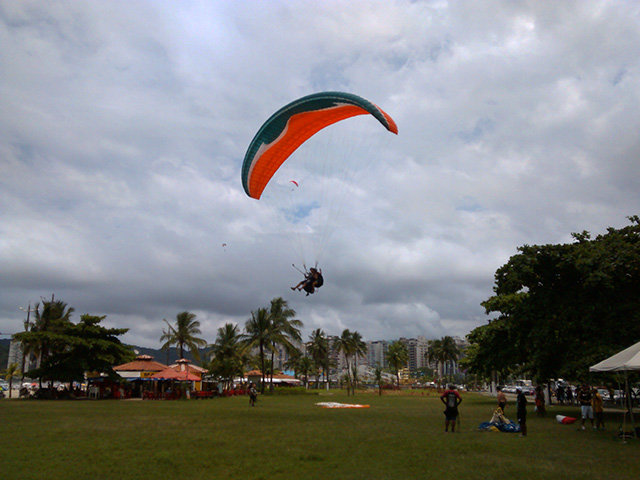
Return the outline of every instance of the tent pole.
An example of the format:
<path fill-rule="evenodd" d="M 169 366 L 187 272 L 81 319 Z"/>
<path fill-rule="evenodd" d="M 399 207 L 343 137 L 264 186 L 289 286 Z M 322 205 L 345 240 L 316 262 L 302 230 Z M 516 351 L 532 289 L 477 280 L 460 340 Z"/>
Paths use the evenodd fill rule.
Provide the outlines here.
<path fill-rule="evenodd" d="M 628 373 L 625 369 L 625 377 L 626 399 L 627 407 L 630 415 L 633 437 L 637 438 L 634 418 L 633 411 L 633 399 L 631 398 L 631 394 L 629 386 L 628 377 Z"/>

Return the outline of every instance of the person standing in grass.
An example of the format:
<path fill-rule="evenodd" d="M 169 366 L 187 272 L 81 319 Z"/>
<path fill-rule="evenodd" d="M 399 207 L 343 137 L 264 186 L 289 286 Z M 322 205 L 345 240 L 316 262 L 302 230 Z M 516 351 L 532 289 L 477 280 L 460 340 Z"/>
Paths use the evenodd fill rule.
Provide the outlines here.
<path fill-rule="evenodd" d="M 463 401 L 456 389 L 455 385 L 450 384 L 441 396 L 440 399 L 445 405 L 445 433 L 448 433 L 450 423 L 452 428 L 452 433 L 455 432 L 456 421 L 459 414 L 458 409 L 458 405 Z"/>
<path fill-rule="evenodd" d="M 573 392 L 573 387 L 569 385 L 566 390 L 566 399 L 569 404 L 569 405 L 573 405 L 573 401 L 574 397 Z"/>
<path fill-rule="evenodd" d="M 593 388 L 593 392 L 592 407 L 594 412 L 596 424 L 596 429 L 602 428 L 604 431 L 605 425 L 604 427 L 603 412 L 603 399 L 597 388 Z"/>
<path fill-rule="evenodd" d="M 255 403 L 257 399 L 257 394 L 258 394 L 256 386 L 254 383 L 251 383 L 249 389 L 249 395 L 250 405 L 255 407 Z"/>
<path fill-rule="evenodd" d="M 507 399 L 501 387 L 497 387 L 497 398 L 498 406 L 502 411 L 504 414 L 507 403 Z"/>
<path fill-rule="evenodd" d="M 581 430 L 585 430 L 585 420 L 588 418 L 590 421 L 593 429 L 596 429 L 593 418 L 592 397 L 591 391 L 586 384 L 582 385 L 577 395 L 577 399 L 579 404 L 581 408 L 581 412 L 582 422 Z"/>
<path fill-rule="evenodd" d="M 542 385 L 537 385 L 535 391 L 535 400 L 536 412 L 538 417 L 546 417 L 546 410 L 544 392 Z"/>
<path fill-rule="evenodd" d="M 524 437 L 527 435 L 526 416 L 527 412 L 526 411 L 527 400 L 521 388 L 518 387 L 516 390 L 517 394 L 516 404 L 517 412 L 516 410 L 518 425 L 519 423 L 521 434 L 520 432 L 520 436 Z"/>

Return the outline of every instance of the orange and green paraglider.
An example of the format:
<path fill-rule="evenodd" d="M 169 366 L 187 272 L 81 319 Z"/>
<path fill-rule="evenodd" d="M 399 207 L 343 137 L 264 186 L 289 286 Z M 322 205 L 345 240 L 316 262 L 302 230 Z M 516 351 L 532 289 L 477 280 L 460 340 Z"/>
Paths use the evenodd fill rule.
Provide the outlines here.
<path fill-rule="evenodd" d="M 252 198 L 259 199 L 268 183 L 279 168 L 293 152 L 312 136 L 324 128 L 345 119 L 359 115 L 371 114 L 389 131 L 396 134 L 398 130 L 394 120 L 386 113 L 374 104 L 363 98 L 353 94 L 338 92 L 323 92 L 306 96 L 290 103 L 279 110 L 264 123 L 255 136 L 246 152 L 242 169 L 242 182 L 245 192 Z"/>

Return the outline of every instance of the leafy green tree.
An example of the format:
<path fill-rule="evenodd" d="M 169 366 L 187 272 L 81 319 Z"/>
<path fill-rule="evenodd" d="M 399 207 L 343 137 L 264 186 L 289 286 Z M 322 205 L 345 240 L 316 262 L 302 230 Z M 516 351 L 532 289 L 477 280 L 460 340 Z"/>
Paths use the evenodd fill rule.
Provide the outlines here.
<path fill-rule="evenodd" d="M 55 334 L 49 334 L 48 353 L 37 369 L 27 372 L 29 377 L 62 382 L 83 381 L 85 372 L 98 372 L 114 378 L 113 365 L 124 363 L 133 359 L 134 355 L 129 348 L 122 344 L 118 337 L 125 334 L 129 329 L 108 329 L 99 324 L 107 317 L 99 316 L 83 315 L 79 323 L 74 325 L 71 321 L 66 321 L 56 329 Z M 42 332 L 21 332 L 15 336 L 29 341 L 29 337 L 33 336 L 42 337 Z"/>
<path fill-rule="evenodd" d="M 513 372 L 512 366 L 514 361 L 519 361 L 520 355 L 514 342 L 509 340 L 508 321 L 500 322 L 491 321 L 486 324 L 475 329 L 467 335 L 467 339 L 470 343 L 466 350 L 466 357 L 461 362 L 468 371 L 483 378 L 497 380 L 496 375 L 503 379 Z"/>
<path fill-rule="evenodd" d="M 207 342 L 203 339 L 198 337 L 201 333 L 200 326 L 200 322 L 196 319 L 196 315 L 187 311 L 177 313 L 175 325 L 171 325 L 165 318 L 164 321 L 167 325 L 168 329 L 163 331 L 160 341 L 165 343 L 160 347 L 164 350 L 169 348 L 174 345 L 178 346 L 180 358 L 184 358 L 184 348 L 187 347 L 194 358 L 198 361 L 200 360 L 199 349 L 207 346 Z"/>
<path fill-rule="evenodd" d="M 626 347 L 640 337 L 640 218 L 634 216 L 629 218 L 631 225 L 620 229 L 608 228 L 607 233 L 592 239 L 588 232 L 573 234 L 574 242 L 569 244 L 524 246 L 518 248 L 518 253 L 496 272 L 494 294 L 482 304 L 488 314 L 498 314 L 487 326 L 478 327 L 468 337 L 476 349 L 471 352 L 478 360 L 472 368 L 481 372 L 481 358 L 488 359 L 493 366 L 502 365 L 541 379 L 562 377 L 577 380 L 585 379 L 589 366 Z M 510 354 L 505 356 L 496 349 L 500 346 Z"/>
<path fill-rule="evenodd" d="M 407 366 L 409 359 L 409 354 L 407 346 L 399 340 L 396 340 L 389 344 L 386 354 L 385 354 L 388 364 L 396 374 L 398 388 L 400 385 L 399 370 Z"/>

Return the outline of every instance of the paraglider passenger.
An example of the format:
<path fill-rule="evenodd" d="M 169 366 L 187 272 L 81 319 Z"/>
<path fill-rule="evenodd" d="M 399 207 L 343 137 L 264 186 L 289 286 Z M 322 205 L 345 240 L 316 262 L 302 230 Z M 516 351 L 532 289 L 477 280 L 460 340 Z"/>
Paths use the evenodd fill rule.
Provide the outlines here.
<path fill-rule="evenodd" d="M 294 287 L 291 287 L 292 290 L 303 290 L 307 292 L 307 296 L 314 293 L 316 288 L 319 288 L 323 285 L 324 281 L 322 274 L 322 271 L 312 267 L 309 272 L 305 275 L 305 279 L 298 284 Z"/>

